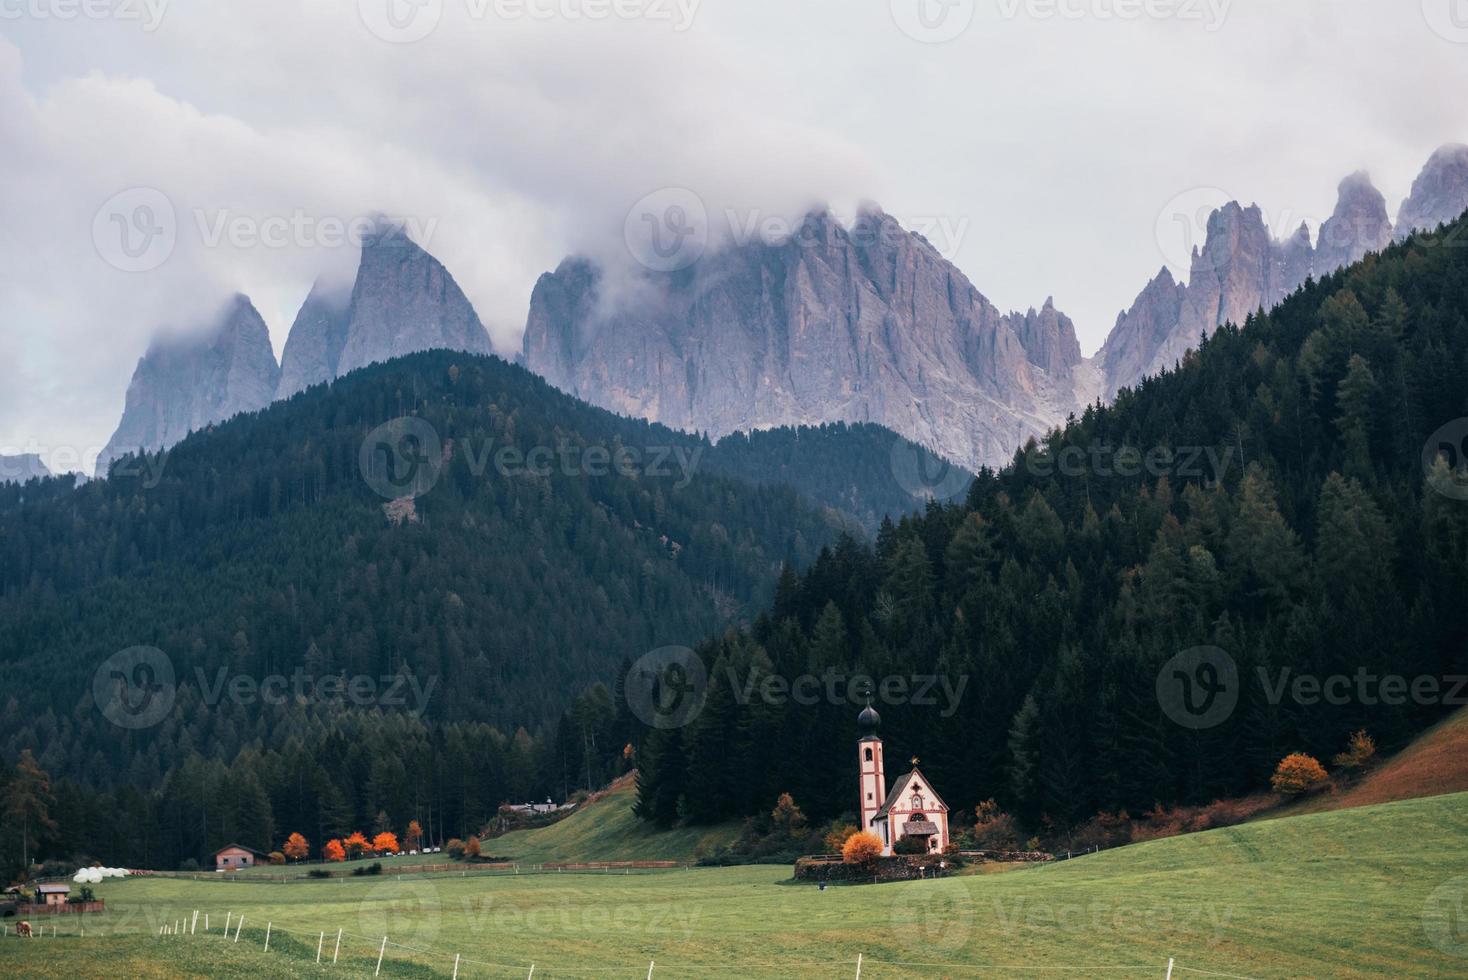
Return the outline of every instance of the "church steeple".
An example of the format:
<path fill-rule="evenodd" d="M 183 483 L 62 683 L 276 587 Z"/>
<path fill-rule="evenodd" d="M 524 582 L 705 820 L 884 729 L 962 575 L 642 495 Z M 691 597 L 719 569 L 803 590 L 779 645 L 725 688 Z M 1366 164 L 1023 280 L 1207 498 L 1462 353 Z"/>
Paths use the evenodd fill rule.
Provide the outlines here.
<path fill-rule="evenodd" d="M 859 793 L 859 811 L 862 831 L 873 831 L 872 820 L 886 802 L 886 789 L 883 760 L 883 744 L 877 733 L 880 723 L 880 717 L 869 701 L 858 717 L 858 725 L 863 733 L 858 742 L 860 782 Z"/>

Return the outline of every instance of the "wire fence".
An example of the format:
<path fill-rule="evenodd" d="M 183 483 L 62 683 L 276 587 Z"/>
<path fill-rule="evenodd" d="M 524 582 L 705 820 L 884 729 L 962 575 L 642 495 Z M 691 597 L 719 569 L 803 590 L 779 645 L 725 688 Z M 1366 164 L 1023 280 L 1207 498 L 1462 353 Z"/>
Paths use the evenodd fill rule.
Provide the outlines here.
<path fill-rule="evenodd" d="M 194 910 L 188 915 L 159 925 L 155 937 L 159 941 L 213 942 L 227 956 L 258 948 L 265 954 L 355 973 L 369 967 L 373 977 L 449 976 L 454 980 L 471 977 L 507 976 L 528 978 L 566 976 L 672 977 L 695 975 L 748 975 L 752 969 L 748 963 L 713 964 L 666 961 L 660 967 L 655 956 L 646 962 L 567 965 L 541 961 L 508 962 L 485 959 L 442 948 L 393 941 L 389 935 L 371 936 L 349 931 L 295 928 L 269 920 L 262 925 L 227 909 L 221 924 L 217 914 Z M 887 960 L 860 953 L 839 959 L 780 960 L 776 967 L 782 975 L 801 974 L 874 980 L 881 976 L 916 970 L 963 974 L 1006 973 L 1045 975 L 1119 975 L 1173 979 L 1186 975 L 1242 980 L 1261 980 L 1244 974 L 1188 966 L 1171 957 L 1166 963 L 1053 965 Z M 67 937 L 86 939 L 85 927 L 48 923 L 33 926 L 29 938 L 47 941 Z M 5 936 L 15 931 L 7 923 Z"/>

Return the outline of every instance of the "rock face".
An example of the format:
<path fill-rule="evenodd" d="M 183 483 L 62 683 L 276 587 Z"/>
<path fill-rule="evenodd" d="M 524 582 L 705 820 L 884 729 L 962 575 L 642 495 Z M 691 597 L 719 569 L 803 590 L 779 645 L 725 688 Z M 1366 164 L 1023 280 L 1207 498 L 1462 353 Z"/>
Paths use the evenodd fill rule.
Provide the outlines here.
<path fill-rule="evenodd" d="M 564 390 L 609 409 L 719 436 L 738 430 L 837 421 L 880 423 L 969 467 L 1002 464 L 1027 437 L 1042 434 L 1081 403 L 1077 391 L 1091 388 L 1072 323 L 1048 302 L 1040 312 L 1002 314 L 922 237 L 902 231 L 890 216 L 870 209 L 847 231 L 828 213 L 812 213 L 787 242 L 739 244 L 705 257 L 689 269 L 668 273 L 641 272 L 614 282 L 585 259 L 571 259 L 537 282 L 522 347 L 524 364 Z"/>
<path fill-rule="evenodd" d="M 11 483 L 24 483 L 33 478 L 44 478 L 52 475 L 39 456 L 32 454 L 21 454 L 19 455 L 0 455 L 0 484 Z"/>
<path fill-rule="evenodd" d="M 1331 218 L 1322 225 L 1316 248 L 1315 263 L 1322 275 L 1358 261 L 1370 252 L 1382 250 L 1392 239 L 1392 226 L 1383 196 L 1372 184 L 1367 174 L 1359 172 L 1346 178 L 1339 186 L 1338 204 Z"/>
<path fill-rule="evenodd" d="M 449 349 L 481 354 L 493 353 L 489 337 L 472 305 L 447 270 L 396 226 L 382 225 L 365 240 L 355 283 L 349 297 L 336 297 L 321 283 L 316 284 L 295 320 L 283 354 L 279 397 L 288 397 L 314 384 L 325 382 L 364 366 L 424 350 Z"/>
<path fill-rule="evenodd" d="M 1398 238 L 1404 238 L 1416 230 L 1434 230 L 1440 225 L 1453 221 L 1468 211 L 1468 145 L 1455 144 L 1443 146 L 1435 152 L 1414 182 L 1411 193 L 1400 209 L 1397 224 Z"/>
<path fill-rule="evenodd" d="M 237 294 L 208 329 L 196 337 L 155 342 L 137 365 L 129 386 L 122 420 L 98 460 L 97 474 L 104 477 L 111 463 L 129 452 L 161 450 L 178 442 L 191 432 L 243 412 L 259 410 L 271 403 L 280 377 L 266 325 L 248 298 Z"/>
<path fill-rule="evenodd" d="M 1322 277 L 1386 247 L 1392 240 L 1393 230 L 1384 199 L 1365 173 L 1356 173 L 1341 181 L 1336 211 L 1321 227 L 1318 242 L 1312 245 L 1309 227 L 1304 224 L 1284 242 L 1274 239 L 1259 208 L 1231 202 L 1210 215 L 1205 246 L 1194 251 L 1187 285 L 1177 285 L 1166 271 L 1147 285 L 1130 310 L 1122 313 L 1097 358 L 1107 397 L 1175 365 L 1188 350 L 1226 321 L 1242 325 L 1250 314 L 1273 307 L 1313 277 Z M 1451 198 L 1451 177 L 1424 182 L 1423 200 L 1439 201 Z M 1465 170 L 1460 191 L 1468 196 L 1468 174 Z M 1439 168 L 1445 174 L 1455 173 L 1450 162 Z"/>

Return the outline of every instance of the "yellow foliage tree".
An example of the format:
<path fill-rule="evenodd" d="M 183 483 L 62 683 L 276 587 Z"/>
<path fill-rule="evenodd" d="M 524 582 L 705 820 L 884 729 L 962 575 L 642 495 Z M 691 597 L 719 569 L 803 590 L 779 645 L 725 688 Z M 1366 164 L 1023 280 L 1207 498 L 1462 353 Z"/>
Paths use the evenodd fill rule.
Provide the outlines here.
<path fill-rule="evenodd" d="M 847 864 L 862 865 L 869 864 L 882 854 L 883 848 L 882 842 L 876 835 L 869 832 L 857 832 L 847 839 L 842 849 L 843 862 Z"/>
<path fill-rule="evenodd" d="M 1272 778 L 1272 785 L 1275 791 L 1287 795 L 1299 795 L 1318 787 L 1326 781 L 1327 773 L 1319 761 L 1304 753 L 1294 753 L 1281 760 Z"/>
<path fill-rule="evenodd" d="M 478 858 L 481 854 L 481 847 L 479 838 L 475 835 L 472 835 L 463 842 L 464 857 L 469 858 Z"/>
<path fill-rule="evenodd" d="M 846 842 L 851 836 L 859 832 L 857 827 L 849 824 L 836 826 L 826 834 L 823 840 L 824 846 L 828 853 L 842 853 Z"/>
<path fill-rule="evenodd" d="M 410 850 L 418 850 L 422 848 L 423 831 L 420 823 L 416 819 L 410 821 L 407 828 L 406 835 L 406 847 Z"/>

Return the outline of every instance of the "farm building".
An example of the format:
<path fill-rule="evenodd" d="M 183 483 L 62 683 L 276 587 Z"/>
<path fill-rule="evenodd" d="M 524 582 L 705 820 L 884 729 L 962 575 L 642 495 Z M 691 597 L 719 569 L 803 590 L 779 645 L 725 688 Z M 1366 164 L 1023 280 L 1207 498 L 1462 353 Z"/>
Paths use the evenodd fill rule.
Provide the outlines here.
<path fill-rule="evenodd" d="M 71 889 L 66 883 L 47 882 L 36 885 L 38 903 L 48 906 L 65 906 Z"/>
<path fill-rule="evenodd" d="M 236 844 L 230 844 L 213 854 L 216 870 L 231 870 L 252 867 L 267 860 L 267 855 L 253 849 Z"/>

